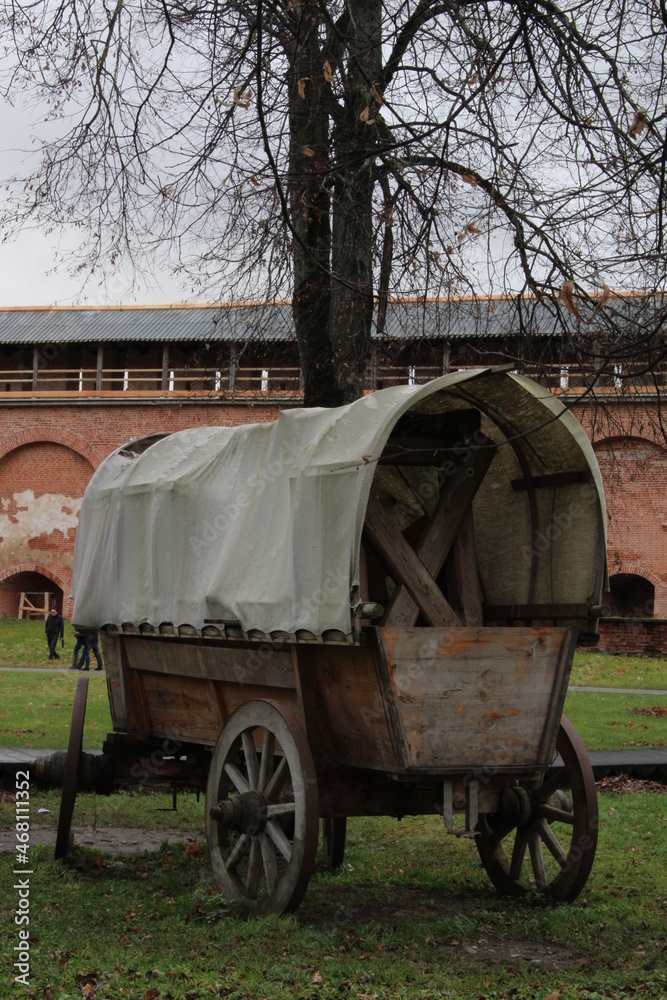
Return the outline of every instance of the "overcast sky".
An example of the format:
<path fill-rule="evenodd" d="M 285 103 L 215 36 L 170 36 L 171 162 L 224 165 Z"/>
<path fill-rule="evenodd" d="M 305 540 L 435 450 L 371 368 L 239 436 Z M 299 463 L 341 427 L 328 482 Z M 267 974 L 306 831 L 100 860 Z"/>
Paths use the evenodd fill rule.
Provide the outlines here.
<path fill-rule="evenodd" d="M 163 271 L 153 274 L 150 283 L 143 277 L 133 290 L 130 278 L 112 267 L 103 282 L 97 278 L 90 279 L 82 291 L 80 277 L 75 278 L 70 275 L 65 261 L 54 270 L 58 251 L 71 252 L 80 242 L 80 233 L 75 237 L 65 232 L 50 234 L 38 229 L 24 230 L 17 238 L 6 239 L 3 231 L 0 246 L 0 306 L 34 306 L 60 304 L 109 304 L 130 303 L 157 304 L 192 300 L 190 288 Z M 30 121 L 30 114 L 24 108 L 12 107 L 0 96 L 0 197 L 3 211 L 7 203 L 6 181 L 12 176 L 28 173 L 31 157 L 36 147 L 32 137 L 35 130 Z"/>

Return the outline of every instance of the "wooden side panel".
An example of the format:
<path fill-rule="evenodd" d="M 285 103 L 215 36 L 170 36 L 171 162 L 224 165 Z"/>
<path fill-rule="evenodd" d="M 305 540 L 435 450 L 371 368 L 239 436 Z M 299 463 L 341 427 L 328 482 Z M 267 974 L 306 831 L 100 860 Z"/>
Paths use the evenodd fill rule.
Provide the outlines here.
<path fill-rule="evenodd" d="M 118 687 L 126 708 L 124 728 L 132 734 L 151 737 L 159 736 L 213 746 L 230 713 L 240 705 L 256 698 L 276 700 L 298 712 L 299 707 L 291 648 L 277 649 L 268 645 L 237 647 L 126 636 L 117 640 L 122 657 L 121 668 L 118 672 Z"/>
<path fill-rule="evenodd" d="M 552 715 L 559 712 L 571 662 L 571 633 L 563 628 L 470 628 L 422 629 L 378 629 L 378 643 L 386 661 L 406 748 L 408 767 L 446 771 L 452 768 L 499 769 L 547 764 L 553 749 L 545 738 L 545 732 L 553 732 Z"/>
<path fill-rule="evenodd" d="M 329 759 L 341 764 L 362 767 L 394 769 L 404 767 L 401 752 L 402 742 L 392 719 L 389 702 L 393 702 L 391 691 L 382 691 L 376 663 L 370 648 L 362 647 L 304 646 L 296 646 L 299 682 L 308 739 L 316 761 Z"/>
<path fill-rule="evenodd" d="M 127 715 L 125 701 L 125 691 L 122 678 L 122 672 L 120 646 L 120 638 L 115 636 L 108 636 L 103 631 L 100 635 L 101 650 L 105 669 L 110 709 L 114 730 L 125 730 L 127 725 Z"/>
<path fill-rule="evenodd" d="M 244 684 L 248 683 L 287 688 L 295 688 L 294 672 L 290 647 L 278 649 L 267 644 L 239 647 L 224 645 L 187 643 L 156 639 L 124 636 L 129 663 L 137 670 L 194 677 L 205 677 L 211 680 Z"/>
<path fill-rule="evenodd" d="M 229 685 L 224 687 L 221 698 L 211 696 L 209 684 L 201 679 L 146 673 L 141 676 L 144 693 L 150 715 L 152 735 L 213 746 L 217 740 L 221 730 L 231 712 L 240 705 L 254 699 L 275 699 L 276 689 L 252 685 Z M 296 692 L 281 692 L 280 702 L 297 711 Z"/>

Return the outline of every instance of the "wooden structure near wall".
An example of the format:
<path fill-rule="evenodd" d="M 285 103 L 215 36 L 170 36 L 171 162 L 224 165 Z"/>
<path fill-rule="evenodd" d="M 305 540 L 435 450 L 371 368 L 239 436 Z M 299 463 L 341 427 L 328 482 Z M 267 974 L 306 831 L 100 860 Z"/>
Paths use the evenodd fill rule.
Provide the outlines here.
<path fill-rule="evenodd" d="M 18 618 L 36 619 L 41 617 L 45 619 L 48 617 L 52 604 L 51 600 L 54 595 L 50 592 L 21 592 L 19 604 Z M 41 598 L 44 601 L 42 606 L 33 603 L 33 600 L 37 600 Z"/>

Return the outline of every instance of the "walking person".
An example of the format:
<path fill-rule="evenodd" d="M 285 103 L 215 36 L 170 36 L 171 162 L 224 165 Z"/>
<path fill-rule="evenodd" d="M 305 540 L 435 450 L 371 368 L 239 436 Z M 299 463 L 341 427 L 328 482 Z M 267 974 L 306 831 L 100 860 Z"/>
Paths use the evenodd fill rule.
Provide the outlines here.
<path fill-rule="evenodd" d="M 55 608 L 52 608 L 45 622 L 45 630 L 49 651 L 49 660 L 61 659 L 57 652 L 57 646 L 58 638 L 61 639 L 62 646 L 64 649 L 64 622 L 63 617 L 59 614 Z"/>
<path fill-rule="evenodd" d="M 90 663 L 90 652 L 94 654 L 97 661 L 97 665 L 96 670 L 100 671 L 103 670 L 103 665 L 98 644 L 99 639 L 97 631 L 93 631 L 86 636 L 85 643 L 85 647 L 83 655 L 84 664 L 81 669 L 88 672 Z"/>
<path fill-rule="evenodd" d="M 73 652 L 72 669 L 80 669 L 84 659 L 84 654 L 86 642 L 86 635 L 79 630 L 75 630 L 74 634 L 76 641 Z"/>

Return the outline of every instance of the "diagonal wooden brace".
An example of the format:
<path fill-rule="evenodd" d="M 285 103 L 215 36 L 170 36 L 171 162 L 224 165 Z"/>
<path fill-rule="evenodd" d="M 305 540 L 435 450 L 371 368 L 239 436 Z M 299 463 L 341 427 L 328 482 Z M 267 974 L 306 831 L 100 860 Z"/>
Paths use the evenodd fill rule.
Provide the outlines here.
<path fill-rule="evenodd" d="M 426 529 L 415 549 L 416 554 L 433 579 L 437 577 L 461 529 L 469 517 L 472 502 L 497 450 L 492 441 L 487 438 L 481 439 L 478 431 L 478 439 L 483 446 L 473 452 L 469 452 L 446 479 L 442 486 L 440 497 Z M 383 624 L 393 627 L 411 627 L 415 625 L 420 609 L 409 589 L 404 585 L 399 585 L 393 595 Z"/>
<path fill-rule="evenodd" d="M 437 584 L 415 552 L 404 538 L 401 532 L 377 498 L 371 495 L 367 509 L 364 530 L 371 544 L 383 560 L 387 568 L 398 584 L 402 584 L 410 595 L 412 600 L 430 626 L 448 626 L 461 625 L 461 621 L 444 597 Z"/>

